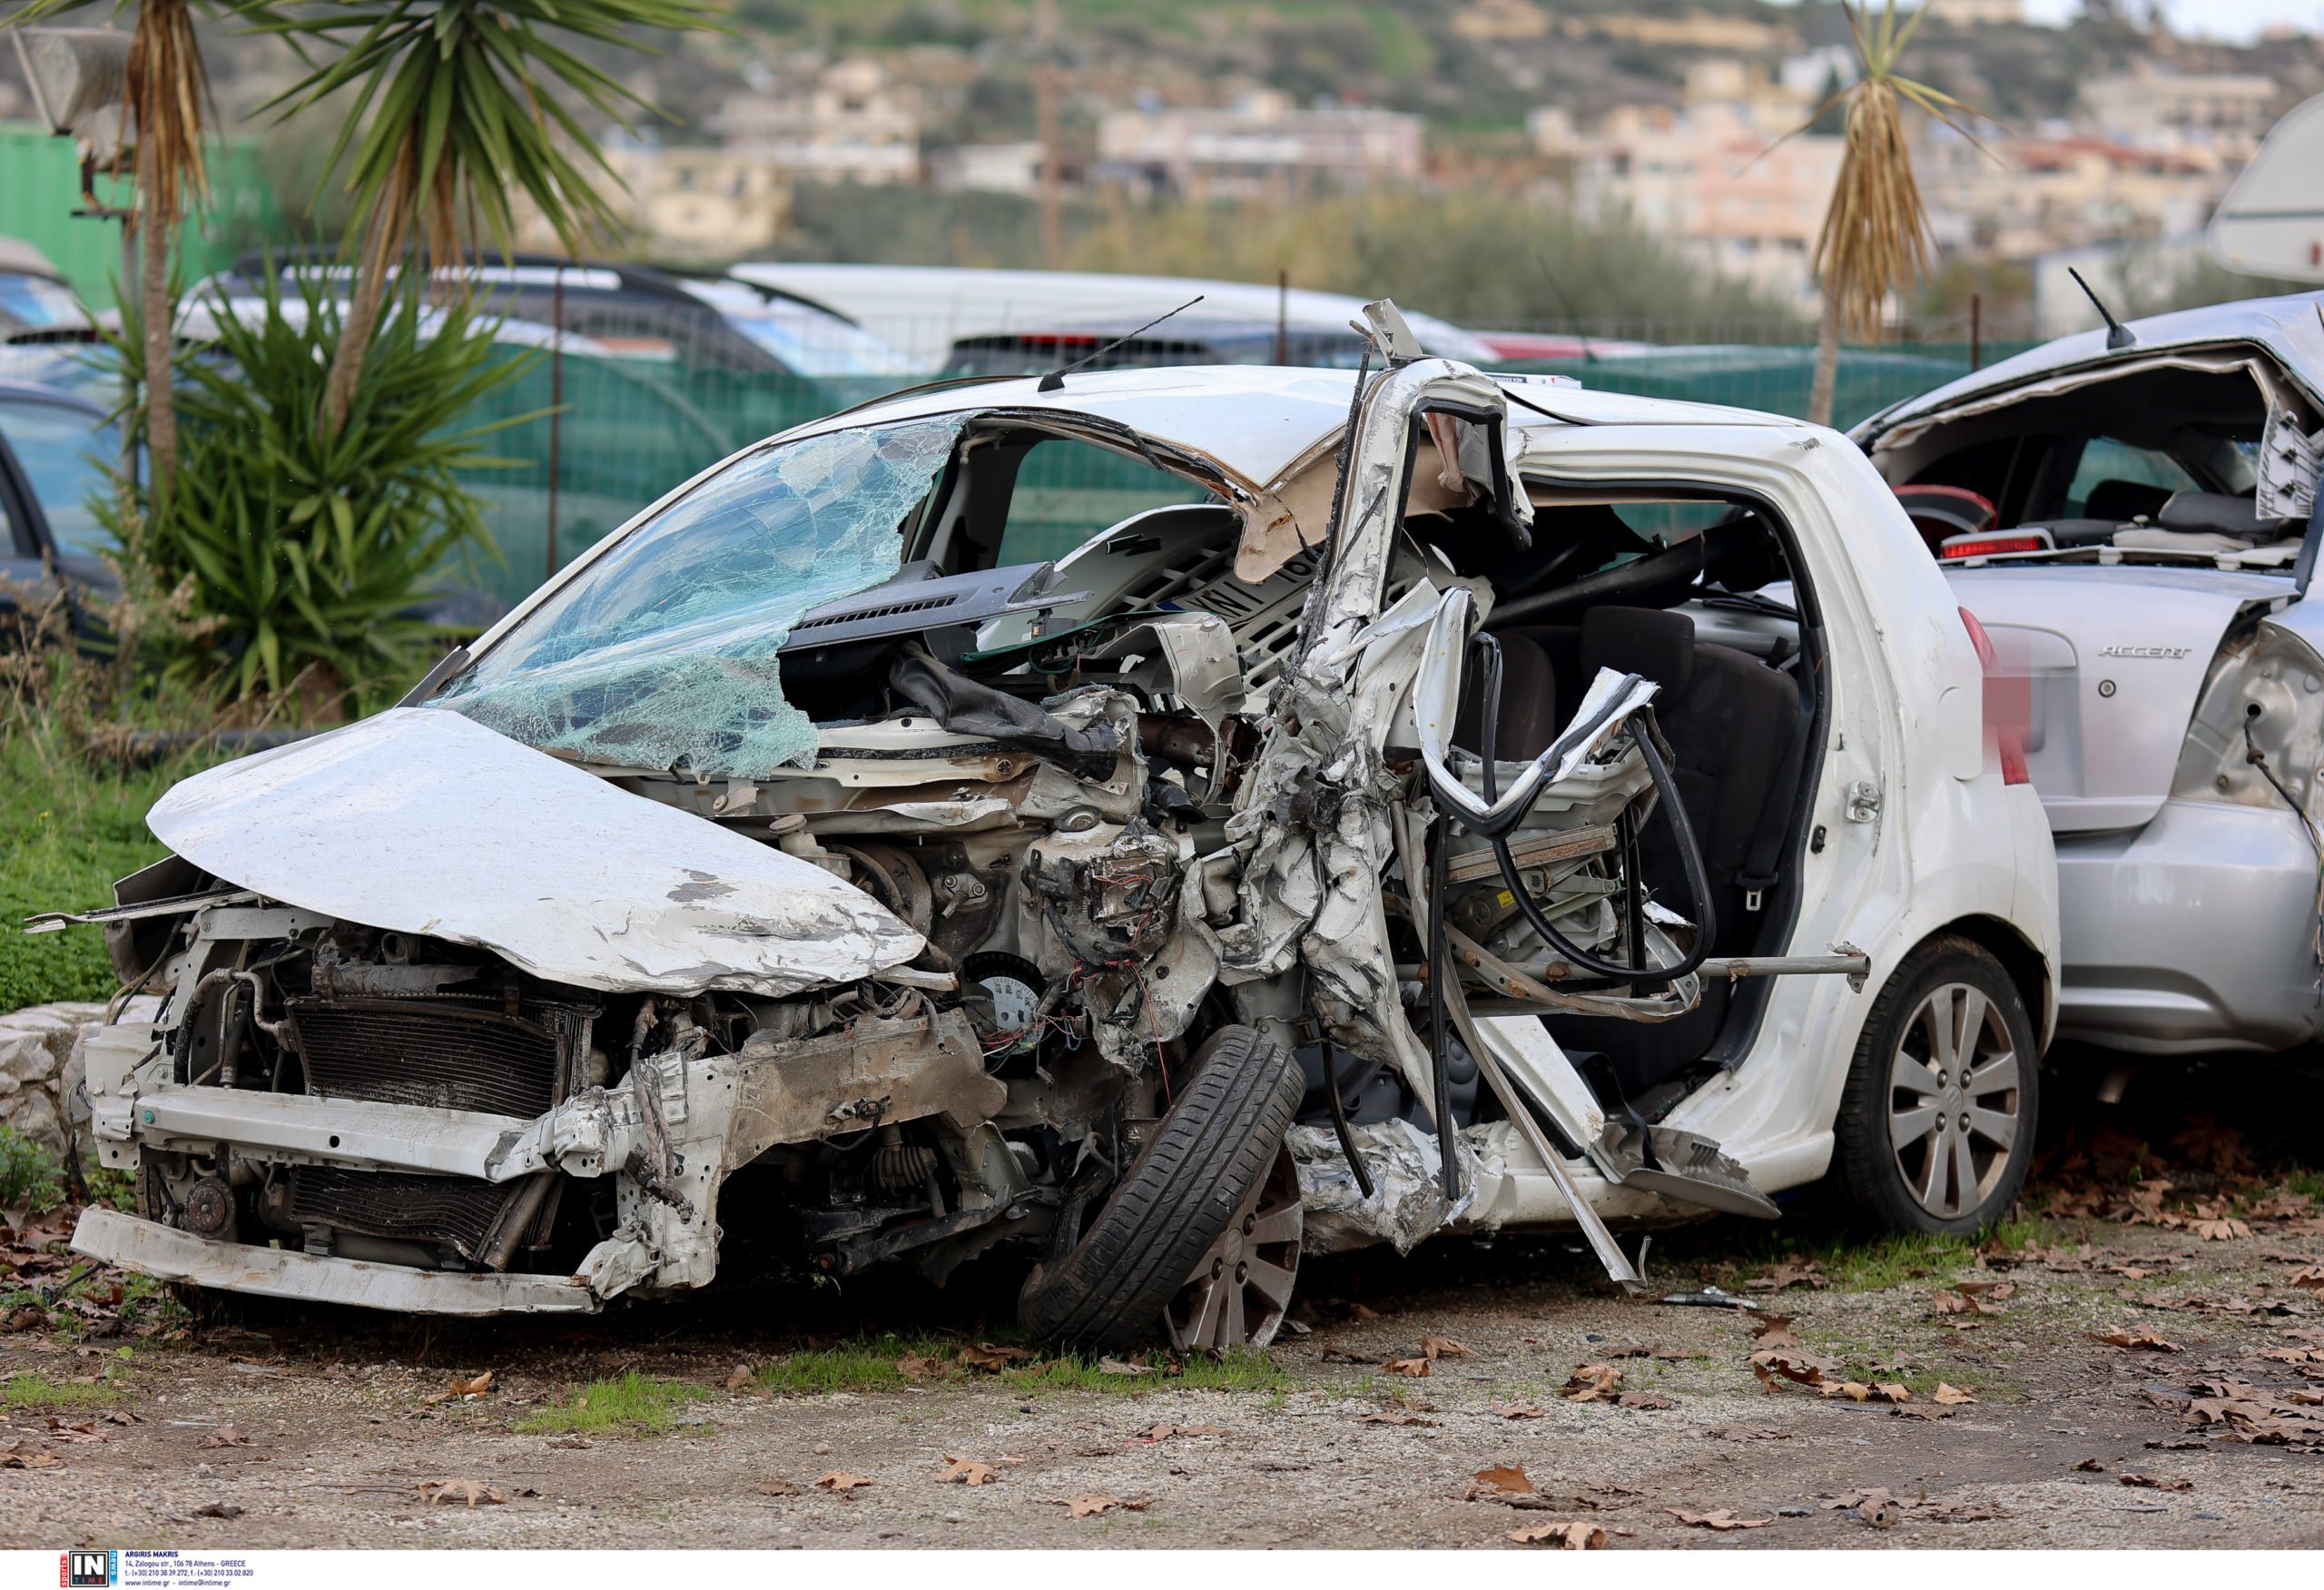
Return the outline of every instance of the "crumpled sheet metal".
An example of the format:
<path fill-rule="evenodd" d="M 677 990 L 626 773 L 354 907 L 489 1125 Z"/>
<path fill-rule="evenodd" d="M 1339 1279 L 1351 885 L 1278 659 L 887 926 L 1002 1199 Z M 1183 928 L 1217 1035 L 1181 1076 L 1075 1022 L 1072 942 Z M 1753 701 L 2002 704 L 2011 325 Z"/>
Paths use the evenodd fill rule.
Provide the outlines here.
<path fill-rule="evenodd" d="M 1462 1195 L 1449 1205 L 1442 1188 L 1440 1151 L 1433 1134 L 1404 1119 L 1351 1127 L 1351 1135 L 1374 1187 L 1372 1198 L 1364 1198 L 1331 1128 L 1295 1126 L 1286 1138 L 1299 1175 L 1304 1210 L 1303 1247 L 1309 1255 L 1345 1252 L 1386 1242 L 1402 1255 L 1444 1229 L 1491 1230 L 1472 1217 L 1496 1205 L 1508 1173 L 1502 1143 L 1471 1128 L 1454 1138 Z"/>
<path fill-rule="evenodd" d="M 604 765 L 752 779 L 813 763 L 815 726 L 782 695 L 778 653 L 794 624 L 815 607 L 878 585 L 898 572 L 902 550 L 901 522 L 948 462 L 965 415 L 847 430 L 748 452 L 586 563 L 430 705 L 463 714 L 522 743 Z"/>
<path fill-rule="evenodd" d="M 815 865 L 617 787 L 453 713 L 403 707 L 297 744 L 219 765 L 176 785 L 147 819 L 155 835 L 194 865 L 273 899 L 353 922 L 480 946 L 546 979 L 598 990 L 690 993 L 716 990 L 779 997 L 823 984 L 850 983 L 916 956 L 924 941 L 868 895 Z"/>

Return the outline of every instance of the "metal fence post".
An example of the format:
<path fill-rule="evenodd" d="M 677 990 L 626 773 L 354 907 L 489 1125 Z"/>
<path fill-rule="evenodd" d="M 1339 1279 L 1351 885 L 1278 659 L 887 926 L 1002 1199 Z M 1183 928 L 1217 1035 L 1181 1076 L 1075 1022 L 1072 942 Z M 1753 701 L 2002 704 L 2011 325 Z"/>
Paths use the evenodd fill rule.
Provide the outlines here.
<path fill-rule="evenodd" d="M 553 283 L 552 397 L 549 439 L 545 580 L 554 577 L 559 567 L 558 526 L 558 496 L 561 468 L 561 425 L 563 407 L 564 264 L 558 263 Z"/>

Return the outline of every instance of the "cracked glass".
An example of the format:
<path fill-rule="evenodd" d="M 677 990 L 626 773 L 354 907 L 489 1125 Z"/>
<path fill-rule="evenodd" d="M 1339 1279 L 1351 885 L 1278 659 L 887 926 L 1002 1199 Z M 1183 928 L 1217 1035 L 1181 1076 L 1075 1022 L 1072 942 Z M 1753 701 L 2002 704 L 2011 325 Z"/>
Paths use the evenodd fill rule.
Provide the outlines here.
<path fill-rule="evenodd" d="M 817 737 L 813 724 L 782 695 L 778 653 L 794 623 L 818 607 L 882 583 L 900 569 L 904 524 L 942 471 L 966 417 L 852 429 L 767 448 L 741 458 L 623 538 L 526 617 L 434 701 L 520 742 L 570 759 L 631 768 L 748 778 L 812 763 Z"/>

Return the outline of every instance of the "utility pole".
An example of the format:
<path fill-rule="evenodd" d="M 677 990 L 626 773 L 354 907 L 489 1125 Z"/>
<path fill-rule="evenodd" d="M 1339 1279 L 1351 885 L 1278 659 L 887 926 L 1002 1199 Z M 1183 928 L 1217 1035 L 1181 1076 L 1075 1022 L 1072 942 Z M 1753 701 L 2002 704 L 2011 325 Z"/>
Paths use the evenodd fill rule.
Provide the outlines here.
<path fill-rule="evenodd" d="M 1056 15 L 1054 0 L 1036 0 L 1034 28 L 1036 48 L 1035 84 L 1039 138 L 1042 151 L 1039 191 L 1043 263 L 1049 270 L 1061 269 L 1064 255 L 1060 190 L 1059 144 L 1055 60 Z"/>

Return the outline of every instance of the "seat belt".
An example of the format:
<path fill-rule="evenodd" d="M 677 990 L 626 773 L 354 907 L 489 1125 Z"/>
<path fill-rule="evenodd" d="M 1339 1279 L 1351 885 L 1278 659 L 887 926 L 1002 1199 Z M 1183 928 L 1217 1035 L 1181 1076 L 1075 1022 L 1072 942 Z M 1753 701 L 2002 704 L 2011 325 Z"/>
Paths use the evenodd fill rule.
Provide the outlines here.
<path fill-rule="evenodd" d="M 1799 712 L 1792 726 L 1781 775 L 1769 790 L 1736 883 L 1744 890 L 1744 910 L 1755 914 L 1762 909 L 1765 895 L 1777 885 L 1807 751 L 1807 735 L 1814 717 L 1811 686 L 1803 671 L 1796 682 Z"/>

